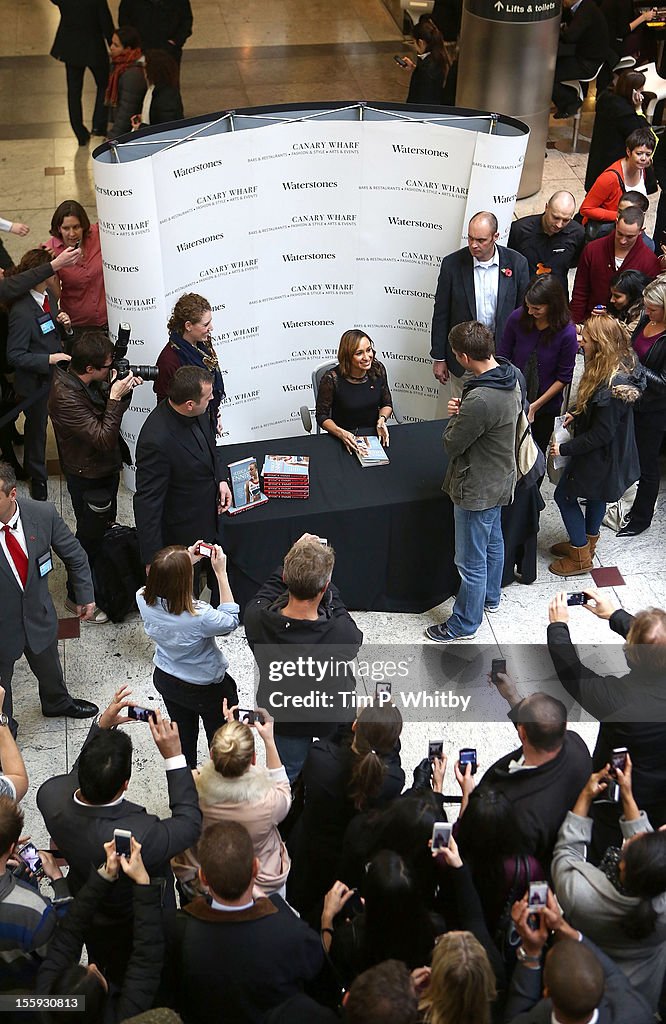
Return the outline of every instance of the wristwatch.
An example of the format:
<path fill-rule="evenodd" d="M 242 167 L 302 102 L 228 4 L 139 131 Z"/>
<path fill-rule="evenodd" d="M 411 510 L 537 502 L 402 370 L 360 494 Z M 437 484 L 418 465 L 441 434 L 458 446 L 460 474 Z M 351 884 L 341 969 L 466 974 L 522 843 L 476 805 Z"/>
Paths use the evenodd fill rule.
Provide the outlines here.
<path fill-rule="evenodd" d="M 2 713 L 0 713 L 0 726 L 9 726 L 9 718 L 6 714 Z"/>

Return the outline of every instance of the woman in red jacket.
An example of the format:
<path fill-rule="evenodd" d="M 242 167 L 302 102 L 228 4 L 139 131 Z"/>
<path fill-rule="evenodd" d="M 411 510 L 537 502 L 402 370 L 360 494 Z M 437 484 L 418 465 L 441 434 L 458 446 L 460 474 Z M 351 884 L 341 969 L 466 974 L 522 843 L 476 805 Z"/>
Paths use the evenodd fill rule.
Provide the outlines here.
<path fill-rule="evenodd" d="M 626 191 L 632 190 L 647 194 L 645 179 L 645 173 L 651 162 L 656 143 L 654 135 L 649 127 L 635 129 L 626 139 L 626 156 L 612 164 L 597 178 L 584 199 L 580 209 L 584 225 L 591 221 L 604 222 L 608 224 L 608 231 L 600 230 L 596 236 L 610 232 L 616 219 L 619 202 Z"/>

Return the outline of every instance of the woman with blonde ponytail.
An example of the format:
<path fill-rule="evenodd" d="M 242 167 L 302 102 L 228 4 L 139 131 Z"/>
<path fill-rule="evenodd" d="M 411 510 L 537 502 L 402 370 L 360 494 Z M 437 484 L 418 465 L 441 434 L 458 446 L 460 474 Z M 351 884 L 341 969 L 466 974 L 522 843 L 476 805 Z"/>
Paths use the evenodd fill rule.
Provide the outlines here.
<path fill-rule="evenodd" d="M 284 896 L 285 885 L 290 867 L 290 859 L 277 827 L 288 813 L 291 805 L 291 789 L 273 738 L 273 721 L 265 710 L 261 711 L 261 722 L 257 716 L 253 727 L 234 719 L 235 708 L 228 708 L 225 700 L 223 706 L 225 724 L 215 732 L 210 749 L 210 757 L 194 775 L 203 817 L 202 830 L 219 821 L 236 821 L 249 831 L 260 867 L 255 883 L 255 898 L 276 893 Z M 174 863 L 174 869 L 181 883 L 195 884 L 198 865 L 195 848 Z M 266 767 L 256 765 L 254 731 L 260 736 L 265 746 Z"/>

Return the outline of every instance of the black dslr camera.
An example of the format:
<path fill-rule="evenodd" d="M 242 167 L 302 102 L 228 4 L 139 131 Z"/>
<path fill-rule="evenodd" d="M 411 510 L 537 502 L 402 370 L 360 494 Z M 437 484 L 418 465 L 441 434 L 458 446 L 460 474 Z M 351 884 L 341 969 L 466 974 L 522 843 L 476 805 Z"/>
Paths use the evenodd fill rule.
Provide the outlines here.
<path fill-rule="evenodd" d="M 121 323 L 118 328 L 118 336 L 114 347 L 112 368 L 116 370 L 116 380 L 122 380 L 131 374 L 140 377 L 145 381 L 156 381 L 159 374 L 158 368 L 154 366 L 145 364 L 131 365 L 126 357 L 131 333 L 131 324 Z"/>

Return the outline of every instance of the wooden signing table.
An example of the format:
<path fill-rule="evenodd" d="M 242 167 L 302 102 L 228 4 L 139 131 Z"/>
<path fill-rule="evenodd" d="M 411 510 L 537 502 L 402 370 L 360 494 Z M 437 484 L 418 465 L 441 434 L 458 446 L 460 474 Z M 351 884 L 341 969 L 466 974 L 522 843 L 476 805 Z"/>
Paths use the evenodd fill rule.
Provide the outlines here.
<path fill-rule="evenodd" d="M 348 609 L 402 612 L 424 612 L 456 593 L 460 581 L 454 561 L 453 505 L 441 489 L 448 462 L 441 441 L 445 420 L 394 426 L 390 433 L 389 466 L 362 468 L 355 456 L 349 455 L 340 441 L 324 434 L 241 443 L 223 447 L 225 463 L 255 456 L 261 473 L 265 454 L 310 456 L 310 499 L 272 499 L 268 503 L 234 516 L 222 516 L 221 541 L 229 557 L 229 578 L 234 595 L 242 609 L 279 564 L 290 547 L 305 531 L 326 538 L 336 551 L 335 582 Z M 517 506 L 511 518 L 511 534 L 521 540 L 533 533 L 534 521 Z"/>

